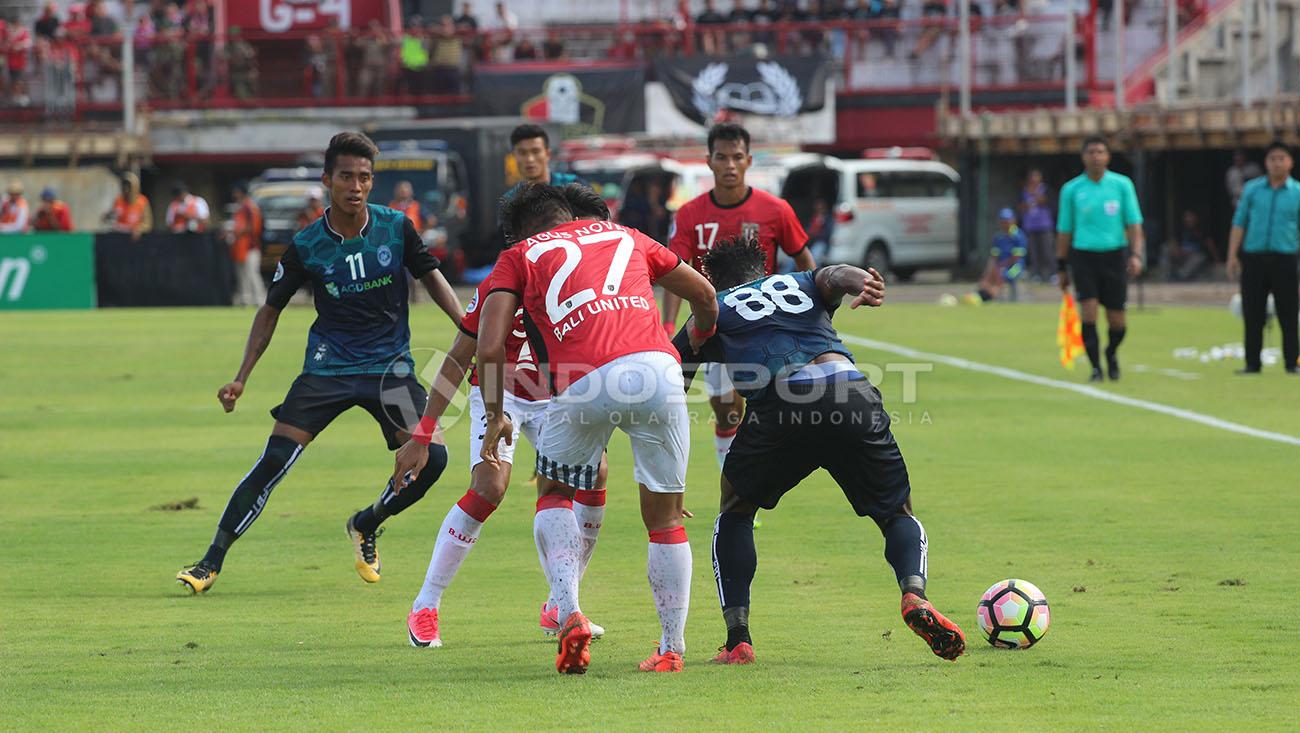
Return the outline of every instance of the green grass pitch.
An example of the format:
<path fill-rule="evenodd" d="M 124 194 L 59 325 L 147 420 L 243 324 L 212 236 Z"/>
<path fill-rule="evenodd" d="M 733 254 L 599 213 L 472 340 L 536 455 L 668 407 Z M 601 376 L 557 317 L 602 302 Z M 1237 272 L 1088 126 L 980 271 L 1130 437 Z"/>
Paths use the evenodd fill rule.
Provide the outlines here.
<path fill-rule="evenodd" d="M 1296 448 L 1057 389 L 940 365 L 918 375 L 914 400 L 906 402 L 899 372 L 888 372 L 881 386 L 912 475 L 914 507 L 930 535 L 930 598 L 968 631 L 969 653 L 954 664 L 939 660 L 901 624 L 895 585 L 874 523 L 856 518 L 826 473 L 816 473 L 763 519 L 752 618 L 759 664 L 722 669 L 706 663 L 724 637 L 708 556 L 718 476 L 708 425 L 695 429 L 687 501 L 695 566 L 686 669 L 681 675 L 645 675 L 634 670 L 659 634 L 644 571 L 646 550 L 626 439 L 615 433 L 606 526 L 583 588 L 583 608 L 608 630 L 585 677 L 556 675 L 553 648 L 536 630 L 537 607 L 546 594 L 530 534 L 534 491 L 523 470 L 442 603 L 444 649 L 411 649 L 403 625 L 444 512 L 467 488 L 465 421 L 450 428 L 451 466 L 423 502 L 390 522 L 382 540 L 383 582 L 367 587 L 355 575 L 343 526 L 349 512 L 375 499 L 392 466 L 370 416 L 358 410 L 343 416 L 306 451 L 252 530 L 234 547 L 214 591 L 197 598 L 184 595 L 171 578 L 182 565 L 200 558 L 231 489 L 258 456 L 272 421 L 267 414 L 299 370 L 310 310 L 290 308 L 234 415 L 223 415 L 214 394 L 237 367 L 252 311 L 232 309 L 3 314 L 0 318 L 0 662 L 0 727 L 13 730 L 310 729 L 988 730 L 998 724 L 1047 730 L 1293 729 L 1300 691 L 1295 596 L 1300 583 Z M 1174 349 L 1240 341 L 1240 324 L 1225 308 L 1132 312 L 1122 381 L 1101 388 L 1271 431 L 1300 436 L 1300 381 L 1274 368 L 1251 380 L 1231 376 L 1234 363 L 1175 360 Z M 1055 308 L 1032 305 L 973 309 L 893 304 L 837 315 L 842 332 L 1080 383 L 1086 370 L 1065 371 L 1055 361 Z M 975 603 L 988 584 L 1021 576 L 1041 586 L 1052 605 L 1052 626 L 1044 641 L 1026 652 L 994 651 L 975 626 Z M 446 348 L 454 329 L 426 304 L 413 317 L 415 347 Z M 881 366 L 907 360 L 857 347 L 859 359 Z M 165 512 L 152 507 L 192 497 L 200 508 Z"/>

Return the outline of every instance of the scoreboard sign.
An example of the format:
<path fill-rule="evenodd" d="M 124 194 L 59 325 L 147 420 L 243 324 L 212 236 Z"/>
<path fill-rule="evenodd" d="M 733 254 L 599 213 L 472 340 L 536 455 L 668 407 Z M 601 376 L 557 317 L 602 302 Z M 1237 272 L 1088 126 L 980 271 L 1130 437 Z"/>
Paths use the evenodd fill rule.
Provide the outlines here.
<path fill-rule="evenodd" d="M 318 31 L 336 29 L 365 28 L 372 20 L 387 21 L 389 2 L 385 0 L 247 0 L 227 4 L 227 27 L 237 26 L 244 30 L 274 33 L 283 33 L 293 31 Z"/>

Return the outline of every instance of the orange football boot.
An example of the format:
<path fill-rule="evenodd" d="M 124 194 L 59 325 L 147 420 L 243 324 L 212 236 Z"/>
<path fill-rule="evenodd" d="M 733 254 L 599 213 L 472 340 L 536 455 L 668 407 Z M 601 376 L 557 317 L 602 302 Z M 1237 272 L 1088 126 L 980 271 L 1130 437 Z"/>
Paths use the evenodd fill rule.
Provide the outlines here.
<path fill-rule="evenodd" d="M 557 671 L 564 674 L 584 674 L 590 663 L 589 648 L 592 636 L 589 622 L 581 612 L 575 611 L 568 617 L 558 633 L 558 650 L 556 662 Z"/>
<path fill-rule="evenodd" d="M 901 613 L 907 626 L 928 643 L 934 654 L 946 660 L 954 661 L 963 654 L 965 647 L 965 636 L 960 628 L 937 611 L 928 600 L 922 598 L 913 593 L 907 593 L 901 599 Z"/>
<path fill-rule="evenodd" d="M 756 659 L 752 645 L 747 642 L 742 642 L 733 649 L 728 651 L 725 646 L 719 648 L 719 652 L 712 660 L 713 663 L 720 664 L 734 664 L 741 665 L 754 663 Z"/>

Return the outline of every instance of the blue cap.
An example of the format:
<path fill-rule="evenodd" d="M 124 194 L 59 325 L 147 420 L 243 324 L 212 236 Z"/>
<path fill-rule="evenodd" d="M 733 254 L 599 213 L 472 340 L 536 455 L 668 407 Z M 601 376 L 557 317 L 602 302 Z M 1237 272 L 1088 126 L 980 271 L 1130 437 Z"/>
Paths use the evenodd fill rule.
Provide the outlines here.
<path fill-rule="evenodd" d="M 57 198 L 56 191 L 51 187 L 47 186 L 41 191 L 40 198 L 43 200 L 52 200 Z"/>
<path fill-rule="evenodd" d="M 1016 218 L 1014 213 L 1012 209 L 1008 208 L 1003 208 L 999 211 L 998 215 L 1001 220 L 1013 220 Z"/>

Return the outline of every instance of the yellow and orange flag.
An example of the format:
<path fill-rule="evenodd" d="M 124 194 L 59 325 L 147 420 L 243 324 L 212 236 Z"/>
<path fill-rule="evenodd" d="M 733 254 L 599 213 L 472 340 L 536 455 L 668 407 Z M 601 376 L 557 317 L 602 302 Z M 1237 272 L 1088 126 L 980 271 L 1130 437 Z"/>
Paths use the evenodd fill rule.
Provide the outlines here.
<path fill-rule="evenodd" d="M 1065 292 L 1061 304 L 1058 321 L 1057 342 L 1060 349 L 1060 360 L 1063 366 L 1068 369 L 1073 369 L 1074 362 L 1084 351 L 1084 347 L 1081 334 L 1081 323 L 1078 311 L 1073 297 Z"/>

